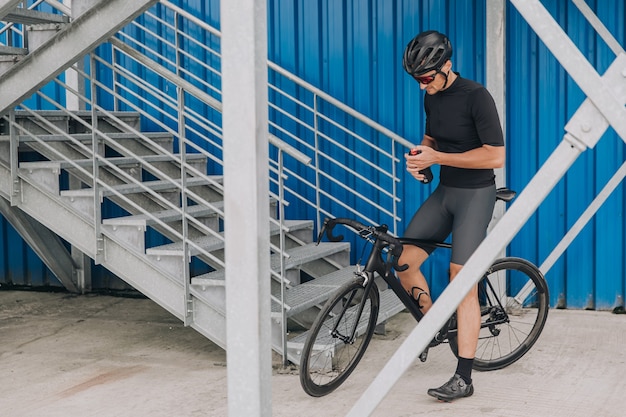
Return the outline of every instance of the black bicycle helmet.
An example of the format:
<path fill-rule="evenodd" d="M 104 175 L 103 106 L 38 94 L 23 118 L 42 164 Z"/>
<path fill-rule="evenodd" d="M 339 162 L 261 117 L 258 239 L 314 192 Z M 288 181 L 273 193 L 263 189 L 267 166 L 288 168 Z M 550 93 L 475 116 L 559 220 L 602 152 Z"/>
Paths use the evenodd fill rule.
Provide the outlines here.
<path fill-rule="evenodd" d="M 419 34 L 408 43 L 405 49 L 403 59 L 403 67 L 411 76 L 417 76 L 433 70 L 440 70 L 446 61 L 451 58 L 453 50 L 450 42 L 447 36 L 436 31 L 427 31 Z"/>

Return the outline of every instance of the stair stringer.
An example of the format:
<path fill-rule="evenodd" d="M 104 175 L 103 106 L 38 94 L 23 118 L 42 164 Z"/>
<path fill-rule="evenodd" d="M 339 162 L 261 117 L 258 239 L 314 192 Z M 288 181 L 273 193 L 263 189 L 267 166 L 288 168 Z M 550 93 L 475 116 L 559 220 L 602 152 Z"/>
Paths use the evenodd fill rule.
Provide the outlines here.
<path fill-rule="evenodd" d="M 79 292 L 77 285 L 77 275 L 81 273 L 73 261 L 70 253 L 56 234 L 43 225 L 24 213 L 19 209 L 11 205 L 8 199 L 0 198 L 0 212 L 2 215 L 22 237 L 67 290 L 75 293 Z"/>
<path fill-rule="evenodd" d="M 157 2 L 157 0 L 101 0 L 35 50 L 31 52 L 5 72 L 0 79 L 0 90 L 4 91 L 0 98 L 0 114 L 6 113 L 11 107 L 15 106 L 80 59 L 80 58 L 115 34 L 116 32 Z"/>
<path fill-rule="evenodd" d="M 104 233 L 101 246 L 104 251 L 101 264 L 126 282 L 161 306 L 183 322 L 190 312 L 185 304 L 184 287 L 181 277 L 166 273 L 152 257 L 134 250 Z M 94 260 L 99 250 L 96 237 L 94 224 L 85 216 L 78 213 L 60 197 L 51 196 L 49 192 L 21 179 L 21 201 L 17 206 L 24 212 L 76 247 Z M 225 349 L 226 340 L 225 323 L 226 319 L 224 312 L 210 304 L 203 298 L 193 298 L 192 302 L 195 312 L 195 319 L 189 326 Z M 10 169 L 0 163 L 0 194 L 7 200 L 11 189 Z M 70 223 L 72 227 L 65 227 Z"/>
<path fill-rule="evenodd" d="M 13 10 L 15 9 L 22 0 L 0 0 L 0 20 L 1 20 L 6 16 Z"/>
<path fill-rule="evenodd" d="M 158 257 L 146 254 L 135 246 L 118 239 L 118 235 L 103 227 L 101 248 L 105 255 L 98 258 L 103 266 L 172 314 L 221 347 L 226 349 L 226 338 L 225 287 L 217 285 L 206 290 L 190 287 L 190 306 L 185 305 L 184 284 L 182 280 L 182 258 L 176 263 L 180 265 L 180 274 L 175 274 L 175 268 L 161 266 Z M 59 178 L 56 174 L 49 172 L 50 180 L 43 180 L 38 177 L 25 177 L 20 179 L 21 201 L 18 206 L 23 212 L 35 219 L 93 259 L 98 256 L 99 247 L 96 243 L 95 229 L 92 218 L 72 205 L 68 199 L 55 195 L 57 188 L 43 185 Z M 275 351 L 281 352 L 282 325 L 273 319 L 272 332 L 272 346 Z M 7 198 L 10 185 L 10 171 L 2 165 L 0 176 L 0 187 L 3 197 Z M 143 231 L 138 231 L 136 236 L 143 237 Z M 192 318 L 188 320 L 190 313 Z"/>

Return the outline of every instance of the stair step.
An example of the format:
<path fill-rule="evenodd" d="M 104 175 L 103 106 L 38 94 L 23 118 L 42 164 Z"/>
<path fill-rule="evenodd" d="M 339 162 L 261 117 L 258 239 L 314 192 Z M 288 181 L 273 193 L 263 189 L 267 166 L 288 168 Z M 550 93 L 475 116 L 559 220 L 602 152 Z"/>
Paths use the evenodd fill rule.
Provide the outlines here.
<path fill-rule="evenodd" d="M 377 320 L 377 324 L 380 324 L 402 311 L 405 307 L 392 290 L 387 290 L 380 291 L 380 299 L 379 312 Z M 291 339 L 287 343 L 289 349 L 301 352 L 308 336 L 308 331 L 302 333 Z M 325 348 L 330 344 L 335 344 L 338 340 L 333 338 L 328 333 L 326 339 L 320 338 L 318 340 L 320 349 Z M 356 330 L 361 333 L 365 331 L 366 325 L 368 323 L 362 322 Z M 359 308 L 358 306 L 354 306 L 353 309 Z M 322 346 L 325 342 L 326 346 Z"/>
<path fill-rule="evenodd" d="M 0 45 L 0 55 L 11 56 L 20 56 L 27 55 L 28 53 L 28 49 L 15 47 Z"/>
<path fill-rule="evenodd" d="M 0 21 L 5 21 L 4 17 L 16 8 L 18 7 L 18 5 L 24 0 L 1 0 L 0 3 Z"/>
<path fill-rule="evenodd" d="M 356 267 L 352 265 L 296 286 L 286 289 L 285 294 L 285 301 L 287 317 L 297 314 L 310 308 L 323 303 L 341 286 L 348 281 L 354 278 Z M 281 314 L 281 308 L 279 303 L 273 300 L 272 303 L 272 314 Z M 273 294 L 276 298 L 280 299 L 280 294 Z"/>
<path fill-rule="evenodd" d="M 73 115 L 81 119 L 90 120 L 92 116 L 92 110 L 36 110 L 35 113 L 40 116 L 46 118 L 69 118 Z M 120 119 L 140 119 L 140 113 L 135 111 L 111 111 L 106 114 L 101 112 L 97 112 L 97 116 L 100 118 L 109 118 L 108 114 Z M 32 111 L 28 110 L 19 110 L 19 109 L 14 112 L 16 120 L 33 118 Z"/>
<path fill-rule="evenodd" d="M 46 130 L 40 125 L 39 118 L 43 118 L 64 132 L 72 134 L 77 134 L 90 133 L 90 129 L 81 122 L 91 125 L 92 112 L 85 110 L 70 111 L 56 110 L 36 110 L 36 116 L 29 111 L 23 110 L 15 110 L 15 119 L 17 124 L 24 127 L 28 131 L 37 134 L 54 134 L 54 131 Z M 98 121 L 98 131 L 115 133 L 126 132 L 128 129 L 124 126 L 119 126 L 116 119 L 133 128 L 139 130 L 140 128 L 140 116 L 138 112 L 128 111 L 115 111 L 106 113 L 97 112 Z M 10 131 L 7 123 L 0 120 L 0 132 L 4 135 L 8 135 Z"/>
<path fill-rule="evenodd" d="M 180 180 L 156 180 L 152 181 L 145 181 L 141 183 L 133 183 L 117 185 L 99 189 L 100 197 L 106 197 L 115 196 L 120 194 L 125 195 L 147 192 L 147 189 L 160 192 L 167 191 L 175 191 L 180 190 Z M 94 188 L 82 188 L 84 189 L 67 190 L 61 191 L 61 196 L 71 198 L 94 198 Z M 193 177 L 186 180 L 187 187 L 191 187 L 203 185 L 208 185 L 209 181 L 205 178 L 201 177 Z"/>
<path fill-rule="evenodd" d="M 113 227 L 118 226 L 125 226 L 142 227 L 153 226 L 157 224 L 157 219 L 164 223 L 169 223 L 182 220 L 182 214 L 180 210 L 174 209 L 169 209 L 151 213 L 150 215 L 146 214 L 131 215 L 127 216 L 112 218 L 103 220 L 102 224 Z M 196 205 L 187 207 L 187 214 L 197 218 L 209 216 L 217 213 L 216 210 L 223 211 L 223 201 L 212 203 L 211 207 L 204 205 Z"/>
<path fill-rule="evenodd" d="M 203 251 L 210 252 L 224 248 L 224 233 L 220 232 L 220 237 L 214 236 L 204 236 L 191 240 L 194 245 L 189 245 L 189 251 L 191 256 L 195 256 L 200 253 L 199 246 Z M 175 242 L 173 243 L 147 249 L 147 255 L 164 256 L 180 256 L 183 251 L 183 242 Z M 283 223 L 288 228 L 288 232 L 304 229 L 313 229 L 313 222 L 309 220 L 290 220 Z M 278 234 L 280 229 L 278 225 L 272 222 L 270 225 L 270 235 L 274 235 Z"/>
<path fill-rule="evenodd" d="M 49 13 L 21 8 L 16 8 L 5 16 L 2 20 L 8 22 L 18 23 L 27 25 L 31 25 L 51 23 L 69 23 L 69 17 L 64 15 Z"/>
<path fill-rule="evenodd" d="M 51 161 L 21 162 L 19 168 L 28 170 L 37 169 L 48 169 L 57 171 L 79 167 L 91 167 L 93 164 L 93 160 L 89 159 L 80 159 L 82 160 L 62 161 Z M 124 165 L 141 164 L 141 161 L 133 157 L 112 157 L 105 160 L 116 165 Z M 152 163 L 160 162 L 177 161 L 168 155 L 150 155 L 141 157 L 145 162 Z M 186 158 L 188 162 L 202 160 L 206 159 L 206 155 L 193 153 L 195 154 L 187 154 Z M 103 166 L 107 165 L 107 162 L 100 160 L 98 162 L 98 166 Z"/>
<path fill-rule="evenodd" d="M 319 245 L 312 243 L 287 250 L 289 257 L 284 260 L 284 266 L 286 270 L 293 269 L 311 261 L 335 254 L 342 251 L 348 251 L 351 245 L 347 242 L 325 242 Z M 225 270 L 221 269 L 195 277 L 191 278 L 191 284 L 195 286 L 225 286 Z M 279 271 L 281 267 L 281 256 L 278 254 L 272 254 L 270 261 L 270 266 L 273 271 Z"/>
<path fill-rule="evenodd" d="M 36 134 L 37 140 L 30 135 L 19 135 L 18 139 L 20 143 L 26 143 L 42 141 L 45 142 L 66 142 L 71 140 L 67 135 L 57 134 L 48 134 L 46 135 Z M 143 140 L 138 135 L 133 133 L 120 132 L 118 133 L 108 133 L 105 135 L 115 141 L 129 139 Z M 172 135 L 165 132 L 154 132 L 150 133 L 141 133 L 146 137 L 156 142 L 163 140 L 172 140 Z M 92 133 L 81 133 L 79 134 L 70 134 L 71 138 L 77 141 L 84 142 L 92 142 Z M 0 135 L 0 142 L 6 142 L 10 141 L 10 135 Z"/>

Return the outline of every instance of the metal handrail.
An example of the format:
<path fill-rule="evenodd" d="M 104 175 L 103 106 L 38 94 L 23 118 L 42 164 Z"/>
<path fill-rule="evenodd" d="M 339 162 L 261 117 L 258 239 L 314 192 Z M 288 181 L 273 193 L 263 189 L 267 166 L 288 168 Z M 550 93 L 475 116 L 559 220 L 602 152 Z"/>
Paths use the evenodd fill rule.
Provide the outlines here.
<path fill-rule="evenodd" d="M 39 6 L 44 3 L 48 4 L 52 8 L 67 16 L 71 16 L 71 10 L 66 6 L 56 0 L 37 0 L 27 7 L 28 10 L 35 10 Z M 12 31 L 22 36 L 24 40 L 24 45 L 27 44 L 27 31 L 23 31 L 15 28 L 15 23 L 9 22 L 0 28 L 0 35 L 4 34 L 5 32 Z M 6 46 L 14 46 L 13 44 Z"/>
<path fill-rule="evenodd" d="M 414 144 L 397 134 L 350 107 L 321 90 L 274 63 L 268 60 L 268 67 L 273 70 L 319 97 L 351 116 L 364 123 L 383 134 L 391 138 L 396 142 L 410 149 Z"/>

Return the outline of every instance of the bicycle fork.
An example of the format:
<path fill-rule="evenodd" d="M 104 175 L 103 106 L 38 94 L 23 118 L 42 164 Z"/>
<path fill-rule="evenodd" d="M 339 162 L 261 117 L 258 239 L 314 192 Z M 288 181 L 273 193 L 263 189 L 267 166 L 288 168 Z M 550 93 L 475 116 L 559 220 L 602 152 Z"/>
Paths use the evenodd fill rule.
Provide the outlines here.
<path fill-rule="evenodd" d="M 365 307 L 365 304 L 368 298 L 367 296 L 372 287 L 371 280 L 373 283 L 373 278 L 369 276 L 366 272 L 362 270 L 360 265 L 357 265 L 357 270 L 354 275 L 363 278 L 363 287 L 364 289 L 362 299 L 359 301 L 357 313 L 355 317 L 357 318 L 354 322 L 350 331 L 349 335 L 343 335 L 337 329 L 343 318 L 353 301 L 357 290 L 352 291 L 349 297 L 343 301 L 343 305 L 339 315 L 330 333 L 332 337 L 340 340 L 346 344 L 354 344 L 355 339 L 360 317 Z"/>

